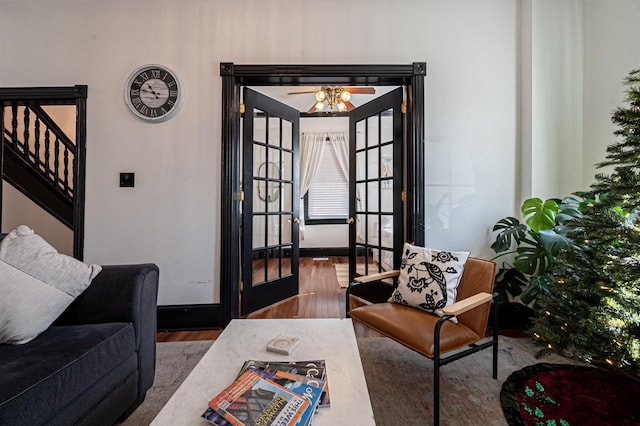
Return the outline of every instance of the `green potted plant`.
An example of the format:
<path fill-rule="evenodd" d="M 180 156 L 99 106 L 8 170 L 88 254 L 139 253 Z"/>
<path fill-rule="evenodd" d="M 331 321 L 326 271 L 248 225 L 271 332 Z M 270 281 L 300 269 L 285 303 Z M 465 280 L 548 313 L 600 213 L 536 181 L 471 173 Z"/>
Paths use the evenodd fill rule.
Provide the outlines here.
<path fill-rule="evenodd" d="M 498 254 L 491 260 L 496 260 L 507 256 L 511 256 L 499 266 L 495 284 L 495 291 L 499 293 L 498 301 L 501 305 L 499 311 L 502 325 L 521 329 L 527 327 L 534 310 L 529 307 L 535 307 L 537 295 L 548 294 L 557 257 L 562 249 L 571 245 L 571 241 L 566 236 L 572 220 L 581 217 L 584 204 L 590 202 L 584 198 L 585 193 L 575 193 L 563 199 L 550 199 L 530 198 L 524 201 L 521 207 L 524 224 L 518 218 L 510 216 L 499 220 L 493 227 L 493 231 L 497 233 L 491 248 Z M 521 303 L 517 303 L 518 297 Z"/>

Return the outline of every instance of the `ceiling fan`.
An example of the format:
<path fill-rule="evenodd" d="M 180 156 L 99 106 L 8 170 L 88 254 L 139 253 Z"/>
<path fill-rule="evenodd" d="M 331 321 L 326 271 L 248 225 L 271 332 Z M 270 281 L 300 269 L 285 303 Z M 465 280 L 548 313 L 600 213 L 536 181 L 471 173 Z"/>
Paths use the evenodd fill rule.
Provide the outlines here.
<path fill-rule="evenodd" d="M 313 105 L 307 112 L 309 113 L 327 111 L 337 111 L 341 112 L 346 111 L 350 111 L 356 108 L 354 104 L 350 102 L 351 94 L 375 94 L 375 88 L 371 87 L 346 87 L 332 85 L 328 86 L 322 86 L 319 90 L 307 91 L 289 92 L 288 95 L 299 94 L 304 94 L 315 93 L 316 101 Z"/>

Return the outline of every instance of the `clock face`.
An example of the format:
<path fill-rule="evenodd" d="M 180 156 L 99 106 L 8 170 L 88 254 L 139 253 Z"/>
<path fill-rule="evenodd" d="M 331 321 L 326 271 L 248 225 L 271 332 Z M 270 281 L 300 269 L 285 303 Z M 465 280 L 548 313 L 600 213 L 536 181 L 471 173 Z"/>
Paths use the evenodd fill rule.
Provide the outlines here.
<path fill-rule="evenodd" d="M 137 69 L 129 76 L 125 88 L 125 100 L 131 111 L 138 117 L 148 121 L 159 122 L 169 119 L 178 112 L 182 104 L 184 93 L 183 87 L 177 75 L 167 68 L 160 65 L 146 65 Z"/>

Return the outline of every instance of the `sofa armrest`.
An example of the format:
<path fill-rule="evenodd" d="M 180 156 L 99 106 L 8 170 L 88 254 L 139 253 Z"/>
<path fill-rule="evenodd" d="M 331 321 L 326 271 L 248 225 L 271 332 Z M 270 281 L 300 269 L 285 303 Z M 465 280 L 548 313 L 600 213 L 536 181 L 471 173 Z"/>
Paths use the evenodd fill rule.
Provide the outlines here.
<path fill-rule="evenodd" d="M 149 308 L 155 313 L 157 308 L 158 266 L 151 264 L 142 264 L 138 265 L 104 265 L 102 270 L 93 280 L 89 287 L 77 297 L 55 323 L 60 325 L 69 324 L 80 324 L 114 322 L 126 322 L 139 323 L 142 315 L 147 315 Z"/>
<path fill-rule="evenodd" d="M 93 280 L 89 287 L 80 295 L 76 299 L 56 321 L 56 325 L 83 324 L 90 324 L 110 322 L 120 322 L 133 323 L 136 339 L 136 345 L 139 355 L 140 381 L 140 389 L 145 391 L 152 385 L 155 371 L 157 320 L 157 301 L 159 269 L 155 264 L 140 264 L 136 265 L 105 265 L 102 270 Z"/>

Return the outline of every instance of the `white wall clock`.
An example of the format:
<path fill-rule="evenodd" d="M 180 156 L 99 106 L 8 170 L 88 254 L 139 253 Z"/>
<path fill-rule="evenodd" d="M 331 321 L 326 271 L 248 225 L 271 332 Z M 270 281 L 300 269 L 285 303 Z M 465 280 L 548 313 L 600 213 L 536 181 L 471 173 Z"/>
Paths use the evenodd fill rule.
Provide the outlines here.
<path fill-rule="evenodd" d="M 127 80 L 124 92 L 125 102 L 134 115 L 146 121 L 153 122 L 160 122 L 168 120 L 177 114 L 181 107 L 184 100 L 184 88 L 177 74 L 164 66 L 155 64 L 148 64 L 140 67 L 133 71 Z"/>

